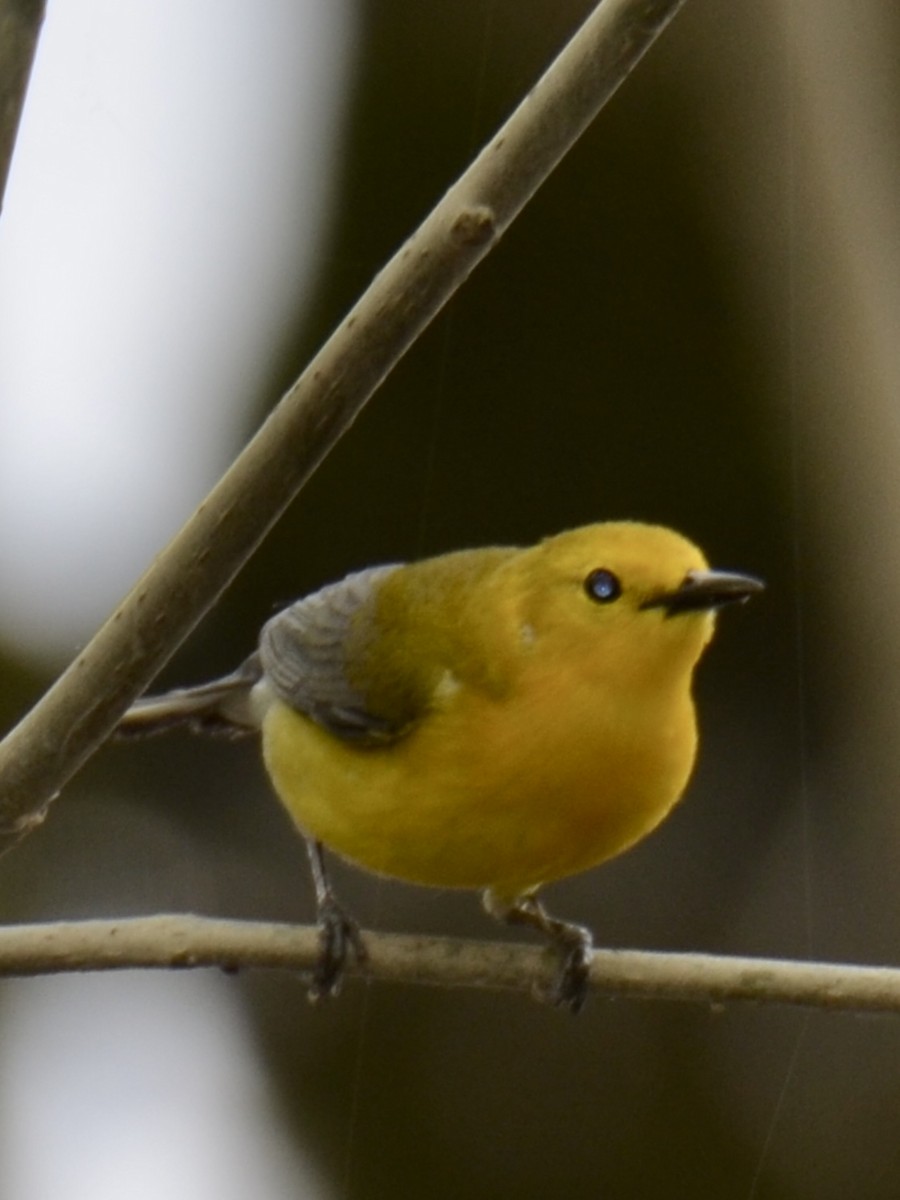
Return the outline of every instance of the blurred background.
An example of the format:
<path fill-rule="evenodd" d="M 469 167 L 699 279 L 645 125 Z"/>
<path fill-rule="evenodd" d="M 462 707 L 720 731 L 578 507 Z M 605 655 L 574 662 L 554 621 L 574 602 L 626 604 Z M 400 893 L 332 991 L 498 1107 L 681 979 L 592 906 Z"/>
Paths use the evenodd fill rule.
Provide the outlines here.
<path fill-rule="evenodd" d="M 522 542 L 597 518 L 632 517 L 670 524 L 699 541 L 715 565 L 759 573 L 770 585 L 763 599 L 727 617 L 698 678 L 703 754 L 685 802 L 655 836 L 618 861 L 549 892 L 553 910 L 591 924 L 601 945 L 896 963 L 900 936 L 900 756 L 895 725 L 900 702 L 900 542 L 895 533 L 900 474 L 900 12 L 891 0 L 692 0 L 512 229 L 396 371 L 160 682 L 191 683 L 234 666 L 274 608 L 354 568 L 471 545 Z M 323 338 L 593 7 L 585 0 L 134 0 L 50 0 L 0 225 L 0 716 L 6 729 L 33 703 L 191 510 Z M 314 1198 L 590 1197 L 895 1200 L 900 1191 L 900 1023 L 891 1019 L 594 999 L 577 1021 L 522 998 L 350 983 L 338 1002 L 313 1010 L 290 974 L 149 973 L 4 982 L 0 988 L 0 1193 L 5 1200 Z M 182 910 L 301 922 L 313 915 L 303 849 L 267 788 L 254 745 L 172 738 L 106 748 L 64 792 L 43 828 L 0 864 L 0 911 L 5 922 Z M 339 891 L 365 926 L 496 938 L 474 897 L 417 890 L 337 868 Z"/>

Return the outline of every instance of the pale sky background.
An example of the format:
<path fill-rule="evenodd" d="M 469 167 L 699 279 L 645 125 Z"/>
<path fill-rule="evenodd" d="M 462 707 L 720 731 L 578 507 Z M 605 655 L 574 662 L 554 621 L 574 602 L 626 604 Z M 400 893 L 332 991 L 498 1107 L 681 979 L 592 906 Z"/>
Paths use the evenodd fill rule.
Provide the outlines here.
<path fill-rule="evenodd" d="M 69 976 L 7 982 L 3 991 L 0 1055 L 0 1192 L 6 1200 L 292 1200 L 322 1200 L 332 1194 L 284 1131 L 276 1099 L 269 1090 L 265 1069 L 256 1056 L 234 987 L 217 972 L 162 973 L 146 971 L 119 975 Z"/>
<path fill-rule="evenodd" d="M 325 229 L 355 44 L 350 0 L 50 0 L 0 225 L 0 638 L 45 664 L 63 665 L 185 518 L 229 460 L 284 326 L 306 292 Z M 147 974 L 116 978 L 52 978 L 5 985 L 0 995 L 0 1194 L 7 1200 L 275 1200 L 326 1195 L 281 1130 L 279 1113 L 266 1088 L 233 987 L 219 977 Z"/>
<path fill-rule="evenodd" d="M 24 113 L 0 229 L 0 638 L 58 667 L 66 663 L 198 502 L 233 454 L 249 406 L 282 335 L 281 314 L 293 314 L 315 267 L 340 141 L 342 106 L 352 62 L 351 8 L 347 0 L 126 0 L 51 0 Z"/>

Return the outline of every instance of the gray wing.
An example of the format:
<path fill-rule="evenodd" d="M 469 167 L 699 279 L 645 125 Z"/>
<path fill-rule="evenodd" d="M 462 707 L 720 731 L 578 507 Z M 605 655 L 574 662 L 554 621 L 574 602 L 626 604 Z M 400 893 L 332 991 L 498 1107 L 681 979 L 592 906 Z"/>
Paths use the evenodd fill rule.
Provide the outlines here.
<path fill-rule="evenodd" d="M 363 570 L 294 603 L 266 623 L 261 632 L 259 650 L 263 671 L 280 699 L 337 736 L 359 742 L 385 742 L 398 735 L 402 730 L 396 723 L 369 710 L 364 695 L 349 681 L 347 673 L 347 642 L 353 620 L 372 604 L 377 587 L 385 577 L 397 569 L 397 564 Z"/>

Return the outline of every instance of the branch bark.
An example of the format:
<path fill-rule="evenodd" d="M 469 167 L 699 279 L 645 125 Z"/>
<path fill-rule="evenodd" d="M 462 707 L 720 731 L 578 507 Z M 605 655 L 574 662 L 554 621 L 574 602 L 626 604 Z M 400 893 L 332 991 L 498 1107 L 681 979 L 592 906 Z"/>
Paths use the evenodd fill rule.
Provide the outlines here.
<path fill-rule="evenodd" d="M 669 21 L 685 0 L 604 0 L 477 159 L 379 275 L 190 520 L 65 673 L 0 746 L 0 852 L 42 821 L 50 801 L 113 728 L 123 711 L 140 694 L 242 566 L 258 543 L 391 369 L 496 241 Z"/>
<path fill-rule="evenodd" d="M 0 927 L 0 976 L 33 976 L 59 972 L 116 970 L 143 967 L 184 968 L 217 967 L 230 971 L 246 968 L 278 968 L 300 972 L 310 970 L 318 955 L 318 930 L 312 926 L 293 926 L 172 914 L 112 921 L 100 920 Z M 842 1011 L 900 1014 L 900 969 L 694 954 L 596 949 L 590 970 L 591 989 L 603 996 L 688 1001 L 709 1004 L 743 1001 Z M 374 979 L 394 983 L 520 991 L 529 991 L 550 984 L 557 966 L 553 953 L 535 946 L 434 937 L 366 932 L 364 938 L 370 957 L 367 973 Z"/>

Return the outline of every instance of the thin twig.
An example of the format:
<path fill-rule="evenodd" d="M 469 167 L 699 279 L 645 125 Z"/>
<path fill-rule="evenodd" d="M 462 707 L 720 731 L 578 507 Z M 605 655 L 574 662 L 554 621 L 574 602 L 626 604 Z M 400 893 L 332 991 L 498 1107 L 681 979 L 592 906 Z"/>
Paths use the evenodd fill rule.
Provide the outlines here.
<path fill-rule="evenodd" d="M 604 0 L 503 127 L 418 230 L 386 266 L 191 519 L 66 672 L 0 746 L 0 850 L 10 846 L 42 820 L 48 803 L 109 733 L 126 707 L 146 686 L 220 594 L 382 380 L 493 245 L 685 0 Z"/>
<path fill-rule="evenodd" d="M 45 0 L 0 0 L 0 208 L 3 202 L 18 129 L 45 9 Z"/>
<path fill-rule="evenodd" d="M 110 921 L 100 920 L 0 927 L 0 976 L 22 976 L 149 967 L 190 968 L 215 966 L 230 971 L 251 967 L 309 971 L 319 954 L 317 928 L 172 914 Z M 717 1004 L 736 1000 L 844 1011 L 900 1014 L 900 969 L 679 953 L 665 953 L 625 950 L 596 950 L 590 969 L 591 988 L 600 995 Z M 552 954 L 536 946 L 369 932 L 363 934 L 370 961 L 367 970 L 373 978 L 389 982 L 437 986 L 526 991 L 549 984 L 557 965 Z"/>

